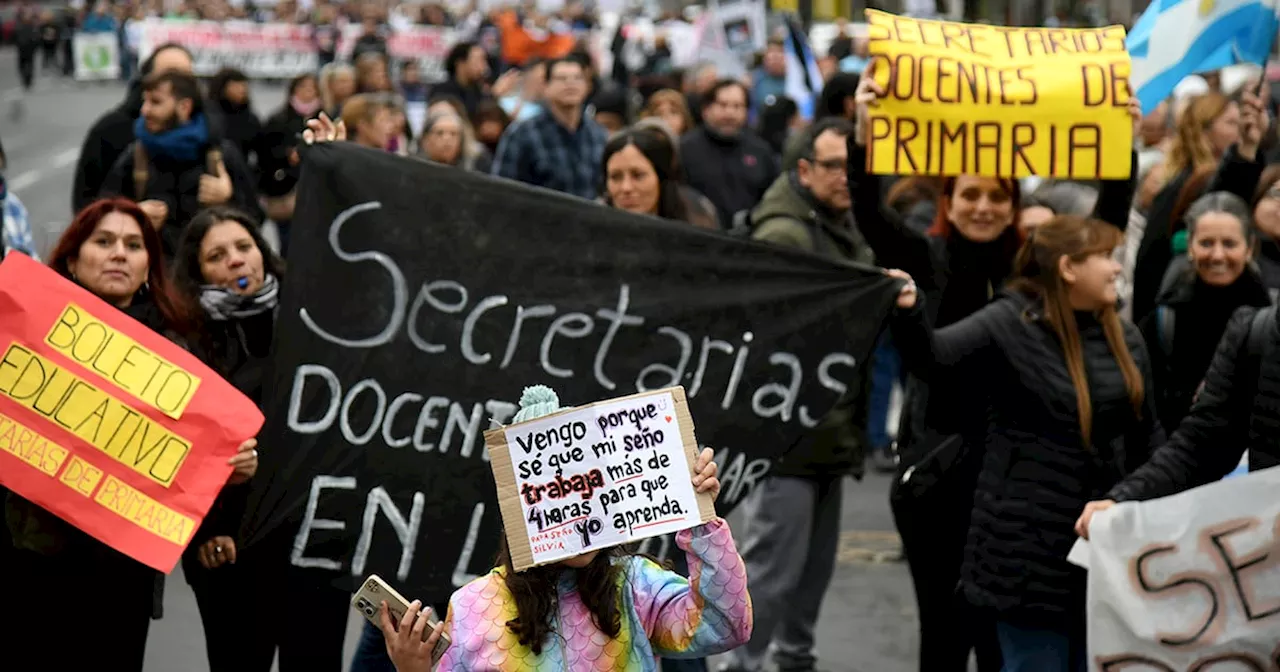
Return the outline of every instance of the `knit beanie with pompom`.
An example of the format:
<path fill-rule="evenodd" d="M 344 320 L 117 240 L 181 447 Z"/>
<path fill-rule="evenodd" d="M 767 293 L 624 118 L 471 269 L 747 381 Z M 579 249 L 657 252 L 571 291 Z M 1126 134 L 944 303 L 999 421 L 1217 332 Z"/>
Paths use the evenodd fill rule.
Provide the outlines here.
<path fill-rule="evenodd" d="M 520 401 L 520 408 L 513 419 L 513 423 L 520 423 L 551 415 L 561 410 L 558 395 L 548 387 L 541 385 L 536 385 L 524 389 Z"/>

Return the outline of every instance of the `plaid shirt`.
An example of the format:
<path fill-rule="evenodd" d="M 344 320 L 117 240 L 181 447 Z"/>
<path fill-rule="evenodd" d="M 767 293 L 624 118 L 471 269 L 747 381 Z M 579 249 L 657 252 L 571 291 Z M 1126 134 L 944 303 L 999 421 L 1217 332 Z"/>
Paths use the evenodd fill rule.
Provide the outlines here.
<path fill-rule="evenodd" d="M 8 192 L 3 201 L 3 234 L 2 238 L 3 248 L 0 253 L 7 255 L 9 251 L 15 250 L 23 253 L 38 261 L 40 260 L 37 251 L 28 217 L 27 210 L 15 194 Z"/>
<path fill-rule="evenodd" d="M 540 114 L 511 126 L 501 138 L 493 165 L 491 174 L 593 200 L 599 196 L 602 171 L 601 162 L 607 138 L 606 131 L 585 113 L 577 130 L 573 133 L 560 124 L 547 109 Z"/>

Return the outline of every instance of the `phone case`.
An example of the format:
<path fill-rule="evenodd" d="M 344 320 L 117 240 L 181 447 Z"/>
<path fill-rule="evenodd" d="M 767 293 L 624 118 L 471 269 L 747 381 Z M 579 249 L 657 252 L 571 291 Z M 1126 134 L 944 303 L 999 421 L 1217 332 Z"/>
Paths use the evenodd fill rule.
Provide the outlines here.
<path fill-rule="evenodd" d="M 381 602 L 386 601 L 393 623 L 398 625 L 411 603 L 377 575 L 370 575 L 352 598 L 352 607 L 362 614 L 375 626 L 381 627 L 380 612 Z M 446 633 L 442 633 L 432 654 L 433 663 L 438 662 L 452 642 Z M 439 621 L 433 613 L 429 619 L 429 626 L 423 633 L 424 642 Z"/>

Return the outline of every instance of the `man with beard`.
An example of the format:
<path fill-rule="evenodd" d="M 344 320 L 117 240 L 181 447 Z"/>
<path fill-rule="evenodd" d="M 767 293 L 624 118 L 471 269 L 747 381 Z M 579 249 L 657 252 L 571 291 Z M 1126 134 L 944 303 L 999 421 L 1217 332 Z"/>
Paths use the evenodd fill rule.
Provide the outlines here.
<path fill-rule="evenodd" d="M 134 140 L 134 125 L 140 114 L 143 103 L 141 79 L 155 73 L 174 71 L 188 73 L 193 71 L 192 56 L 186 48 L 175 43 L 159 45 L 141 66 L 139 79 L 132 82 L 125 100 L 120 106 L 109 111 L 99 118 L 86 136 L 80 152 L 75 175 L 72 198 L 73 212 L 78 212 L 98 198 L 108 173 L 124 151 Z"/>
<path fill-rule="evenodd" d="M 552 60 L 548 63 L 544 110 L 539 115 L 508 127 L 499 144 L 492 169 L 494 175 L 574 195 L 586 199 L 597 198 L 602 181 L 602 156 L 607 137 L 606 131 L 582 110 L 586 98 L 588 78 L 582 62 L 570 56 Z"/>
<path fill-rule="evenodd" d="M 231 204 L 260 221 L 261 216 L 251 172 L 235 143 L 224 140 L 212 129 L 204 111 L 198 81 L 189 73 L 169 71 L 150 74 L 142 83 L 143 99 L 141 114 L 133 128 L 136 139 L 117 160 L 104 182 L 101 196 L 122 196 L 136 200 L 161 234 L 167 258 L 173 254 L 185 226 L 198 211 L 209 206 Z"/>
<path fill-rule="evenodd" d="M 748 108 L 748 90 L 741 82 L 726 79 L 715 83 L 702 102 L 703 125 L 685 134 L 681 141 L 681 153 L 689 186 L 703 194 L 715 204 L 722 228 L 730 228 L 735 214 L 755 206 L 779 174 L 778 160 L 770 146 L 746 127 Z"/>

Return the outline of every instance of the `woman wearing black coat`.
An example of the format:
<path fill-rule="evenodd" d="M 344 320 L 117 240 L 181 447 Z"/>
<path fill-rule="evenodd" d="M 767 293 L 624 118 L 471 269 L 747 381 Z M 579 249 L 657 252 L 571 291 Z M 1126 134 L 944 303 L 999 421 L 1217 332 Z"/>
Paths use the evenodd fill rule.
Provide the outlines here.
<path fill-rule="evenodd" d="M 980 448 L 984 436 L 985 400 L 971 393 L 967 386 L 926 385 L 916 376 L 909 380 L 896 446 L 899 473 L 891 489 L 891 505 L 912 574 L 920 619 L 921 641 L 920 672 L 967 671 L 971 649 L 976 649 L 980 671 L 1003 669 L 992 626 L 956 595 L 981 461 Z M 865 136 L 861 131 L 850 138 L 848 176 L 855 222 L 875 253 L 877 265 L 907 271 L 927 298 L 924 309 L 931 324 L 940 329 L 975 314 L 997 296 L 1009 276 L 1024 233 L 1019 228 L 1020 194 L 1017 181 L 967 176 L 945 179 L 934 223 L 924 234 L 906 224 L 883 200 L 879 177 L 867 174 Z M 1102 181 L 1093 216 L 1123 229 L 1134 190 L 1132 181 Z M 865 129 L 868 104 L 883 94 L 873 77 L 862 77 L 857 92 L 859 124 Z M 1131 105 L 1130 115 L 1140 122 L 1140 111 Z"/>
<path fill-rule="evenodd" d="M 201 211 L 187 226 L 175 257 L 174 285 L 184 298 L 202 309 L 198 343 L 205 362 L 259 406 L 264 402 L 264 384 L 271 350 L 283 263 L 270 249 L 250 216 L 231 208 L 217 207 Z M 183 574 L 194 592 L 203 624 L 211 672 L 245 670 L 244 609 L 252 600 L 249 581 L 238 566 L 237 538 L 246 505 L 248 483 L 227 487 L 221 492 L 182 556 Z"/>
<path fill-rule="evenodd" d="M 1210 364 L 1214 352 L 1232 314 L 1242 306 L 1261 307 L 1271 304 L 1271 296 L 1251 262 L 1256 241 L 1248 204 L 1237 196 L 1224 192 L 1215 192 L 1201 197 L 1189 207 L 1186 217 L 1188 236 L 1188 264 L 1161 293 L 1156 309 L 1143 320 L 1140 327 L 1152 358 L 1159 416 L 1162 426 L 1175 429 L 1186 414 Z"/>
<path fill-rule="evenodd" d="M 9 492 L 4 503 L 5 520 L 13 541 L 13 552 L 4 558 L 5 598 L 22 609 L 22 617 L 6 620 L 4 669 L 30 670 L 50 668 L 50 652 L 92 655 L 106 668 L 126 672 L 143 670 L 150 620 L 158 618 L 165 576 L 75 527 L 31 501 Z M 184 347 L 189 347 L 195 319 L 187 301 L 168 283 L 160 238 L 143 211 L 129 199 L 103 200 L 90 204 L 75 217 L 51 253 L 49 266 L 69 281 L 74 282 L 144 326 Z M 91 605 L 102 612 L 91 627 L 81 628 L 71 648 L 62 629 L 53 625 L 64 618 L 73 605 Z M 231 461 L 235 469 L 228 482 L 235 483 L 251 477 L 257 466 L 256 442 L 249 439 Z"/>
<path fill-rule="evenodd" d="M 1238 103 L 1224 100 L 1219 94 L 1209 94 L 1198 99 L 1184 112 L 1172 156 L 1190 155 L 1200 157 L 1194 161 L 1164 168 L 1172 173 L 1165 186 L 1153 200 L 1138 250 L 1133 271 L 1132 318 L 1139 323 L 1154 309 L 1165 272 L 1173 258 L 1171 242 L 1174 236 L 1185 229 L 1185 222 L 1174 219 L 1174 212 L 1186 183 L 1198 169 L 1219 164 L 1220 171 L 1205 192 L 1228 191 L 1246 200 L 1252 199 L 1265 162 L 1258 150 L 1271 125 L 1269 114 L 1252 91 L 1244 91 Z"/>
<path fill-rule="evenodd" d="M 1149 359 L 1138 329 L 1119 320 L 1115 282 L 1121 270 L 1112 253 L 1124 237 L 1118 228 L 1097 220 L 1061 215 L 1035 229 L 1017 255 L 1009 291 L 973 315 L 935 332 L 920 306 L 894 320 L 893 334 L 907 368 L 931 383 L 956 385 L 983 402 L 981 443 L 974 446 L 982 460 L 959 586 L 968 603 L 995 619 L 1005 672 L 1083 672 L 1087 667 L 1085 639 L 1085 573 L 1065 560 L 1075 540 L 1073 525 L 1084 504 L 1106 492 L 1145 461 L 1165 437 L 1155 415 Z"/>

